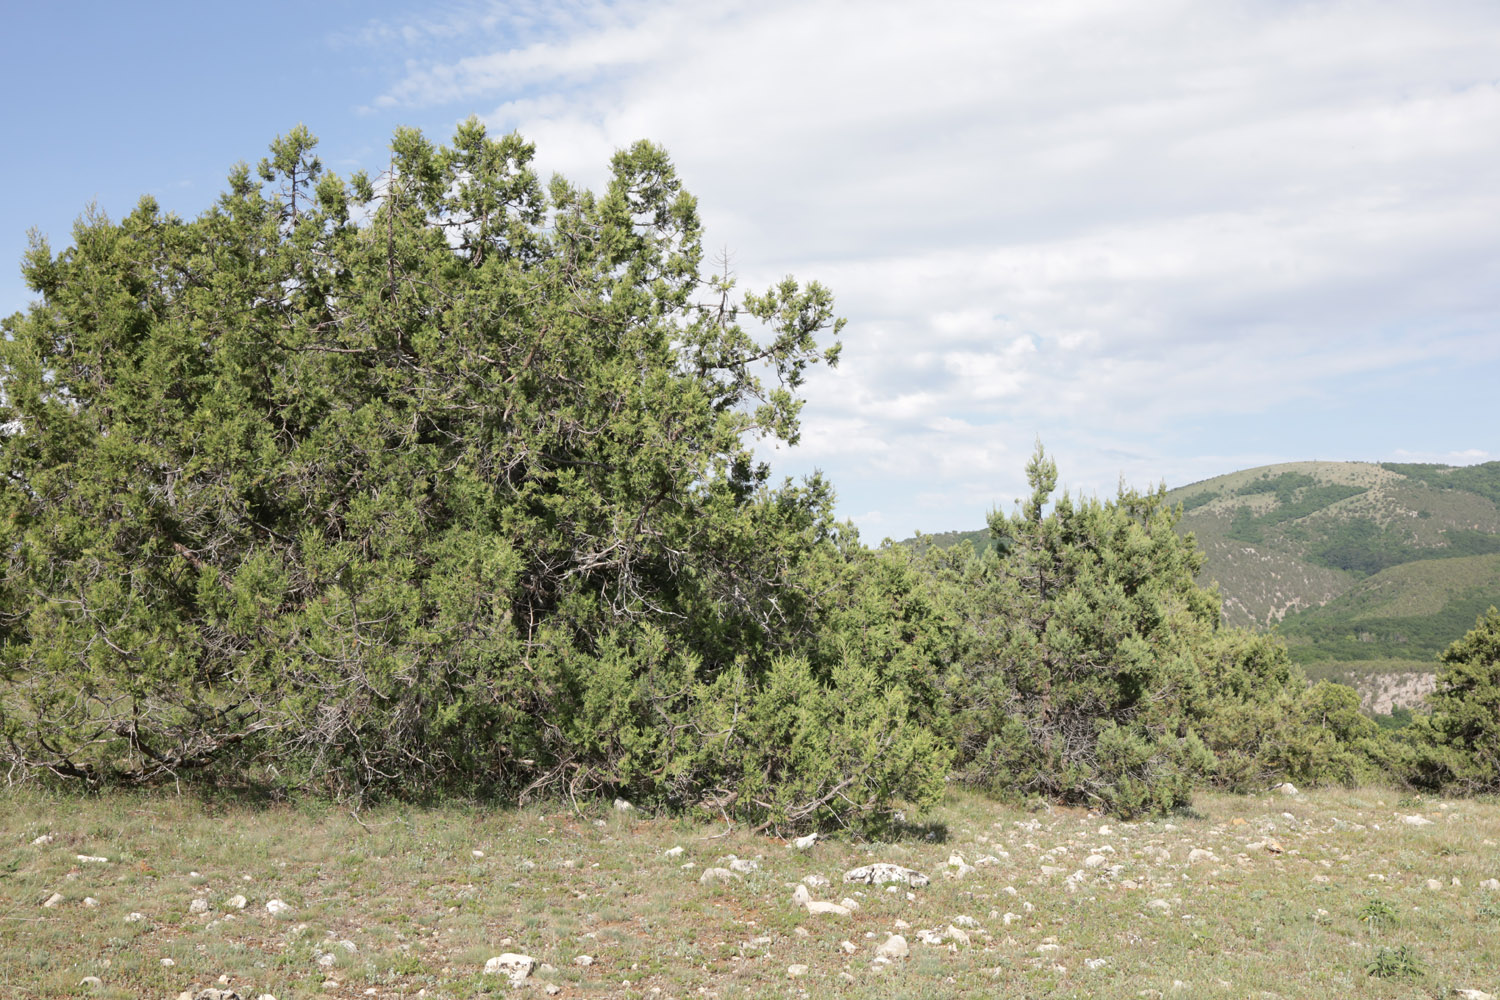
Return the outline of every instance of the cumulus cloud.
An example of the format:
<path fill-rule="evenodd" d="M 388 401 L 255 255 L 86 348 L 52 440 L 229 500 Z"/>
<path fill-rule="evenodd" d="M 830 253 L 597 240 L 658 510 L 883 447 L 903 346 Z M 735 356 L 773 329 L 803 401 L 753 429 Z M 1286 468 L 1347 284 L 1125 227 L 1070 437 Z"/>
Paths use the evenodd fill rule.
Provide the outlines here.
<path fill-rule="evenodd" d="M 1500 197 L 1491 180 L 1500 150 L 1500 9 L 1481 3 L 1394 4 L 1061 0 L 1045 4 L 818 0 L 708 3 L 468 4 L 413 22 L 372 22 L 349 41 L 405 54 L 405 70 L 369 103 L 461 118 L 471 110 L 537 141 L 542 166 L 597 185 L 611 151 L 644 136 L 667 145 L 704 207 L 710 244 L 730 247 L 745 285 L 762 285 L 789 272 L 830 284 L 850 321 L 843 367 L 810 380 L 802 444 L 773 457 L 787 473 L 821 466 L 840 489 L 844 510 L 877 534 L 977 525 L 988 507 L 1020 495 L 1023 462 L 1038 434 L 1057 453 L 1065 480 L 1086 491 L 1111 492 L 1122 474 L 1135 484 L 1186 482 L 1266 461 L 1321 457 L 1392 457 L 1400 446 L 1468 462 L 1500 452 L 1491 420 L 1475 430 L 1477 410 L 1456 409 L 1447 422 L 1359 394 L 1410 380 L 1500 378 Z"/>

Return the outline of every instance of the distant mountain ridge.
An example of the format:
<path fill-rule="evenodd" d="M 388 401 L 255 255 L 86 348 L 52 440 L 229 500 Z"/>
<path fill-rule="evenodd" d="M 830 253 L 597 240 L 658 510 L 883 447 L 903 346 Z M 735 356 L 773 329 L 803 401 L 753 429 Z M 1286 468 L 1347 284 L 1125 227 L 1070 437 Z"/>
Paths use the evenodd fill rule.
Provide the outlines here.
<path fill-rule="evenodd" d="M 1433 464 L 1341 462 L 1293 462 L 1235 472 L 1170 490 L 1168 500 L 1184 507 L 1179 531 L 1194 533 L 1206 558 L 1199 582 L 1218 585 L 1227 624 L 1277 628 L 1294 656 L 1312 675 L 1352 681 L 1370 673 L 1432 672 L 1434 656 L 1474 625 L 1476 617 L 1492 604 L 1500 606 L 1500 462 L 1458 467 Z M 907 544 L 947 546 L 964 540 L 988 545 L 988 532 L 982 530 L 918 536 Z"/>

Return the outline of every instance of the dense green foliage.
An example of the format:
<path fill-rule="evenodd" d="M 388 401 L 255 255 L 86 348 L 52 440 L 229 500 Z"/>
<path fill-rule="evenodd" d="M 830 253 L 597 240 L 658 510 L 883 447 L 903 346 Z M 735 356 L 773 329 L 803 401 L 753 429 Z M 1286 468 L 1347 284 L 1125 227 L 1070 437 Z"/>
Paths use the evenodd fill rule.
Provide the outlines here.
<path fill-rule="evenodd" d="M 1477 620 L 1475 627 L 1441 654 L 1436 691 L 1428 697 L 1432 712 L 1412 727 L 1411 739 L 1417 748 L 1414 778 L 1421 784 L 1449 793 L 1471 794 L 1500 792 L 1500 612 L 1493 606 Z"/>
<path fill-rule="evenodd" d="M 661 149 L 642 142 L 618 154 L 601 196 L 532 173 L 532 148 L 515 135 L 495 139 L 471 119 L 445 148 L 399 130 L 382 184 L 325 173 L 305 128 L 279 138 L 257 170 L 237 167 L 217 204 L 192 222 L 163 214 L 149 197 L 120 223 L 89 215 L 61 254 L 37 240 L 24 269 L 41 302 L 4 322 L 3 551 L 0 716 L 8 765 L 102 782 L 148 780 L 194 767 L 235 767 L 346 792 L 615 790 L 678 806 L 704 801 L 754 821 L 786 826 L 886 812 L 898 798 L 927 803 L 941 791 L 946 762 L 923 644 L 873 640 L 922 624 L 912 574 L 865 550 L 831 518 L 832 493 L 821 480 L 775 486 L 750 451 L 755 436 L 795 441 L 804 370 L 837 354 L 816 338 L 839 327 L 826 289 L 789 280 L 736 302 L 728 278 L 702 279 L 699 214 Z M 769 331 L 757 341 L 742 318 Z"/>
<path fill-rule="evenodd" d="M 1277 637 L 1224 626 L 1217 592 L 1199 585 L 1205 557 L 1163 489 L 1102 500 L 1056 495 L 1057 468 L 1039 447 L 1027 469 L 1032 494 L 1013 515 L 992 514 L 982 542 L 953 533 L 871 551 L 833 515 L 833 489 L 819 477 L 776 483 L 753 455 L 756 439 L 797 440 L 800 386 L 810 365 L 837 362 L 839 328 L 828 290 L 791 279 L 737 300 L 730 275 L 703 277 L 698 210 L 661 149 L 643 142 L 617 154 L 601 195 L 535 176 L 530 145 L 468 121 L 445 148 L 402 129 L 381 179 L 326 173 L 304 128 L 279 138 L 257 169 L 237 167 L 217 204 L 190 222 L 162 212 L 149 197 L 121 222 L 90 214 L 59 254 L 38 238 L 24 266 L 40 302 L 3 322 L 0 419 L 0 758 L 12 771 L 107 783 L 151 783 L 190 771 L 355 796 L 615 794 L 781 830 L 889 820 L 900 807 L 932 805 L 951 776 L 996 794 L 1079 803 L 1127 816 L 1179 809 L 1203 782 L 1234 789 L 1366 780 L 1378 769 L 1417 767 L 1427 784 L 1478 790 L 1495 784 L 1494 733 L 1463 706 L 1486 702 L 1496 664 L 1481 630 L 1449 649 L 1434 718 L 1408 726 L 1398 746 L 1340 684 L 1309 685 Z M 1192 494 L 1195 509 L 1222 495 L 1272 498 L 1237 510 L 1226 538 L 1291 538 L 1311 514 L 1367 489 L 1286 472 Z M 1489 552 L 1490 534 L 1449 527 L 1452 548 Z M 1345 559 L 1379 558 L 1386 536 L 1366 532 Z M 1447 617 L 1401 642 L 1438 642 Z"/>
<path fill-rule="evenodd" d="M 977 553 L 967 546 L 927 551 L 924 559 L 961 625 L 953 708 L 961 779 L 996 794 L 1077 801 L 1124 815 L 1164 812 L 1187 803 L 1194 787 L 1206 782 L 1249 791 L 1289 778 L 1300 783 L 1354 782 L 1370 774 L 1379 729 L 1360 714 L 1354 692 L 1331 684 L 1310 688 L 1274 638 L 1222 626 L 1217 595 L 1194 582 L 1203 557 L 1191 539 L 1175 531 L 1179 512 L 1165 502 L 1165 494 L 1124 490 L 1112 501 L 1055 497 L 1056 467 L 1039 449 L 1027 469 L 1033 493 L 1017 514 L 990 516 L 996 549 Z"/>

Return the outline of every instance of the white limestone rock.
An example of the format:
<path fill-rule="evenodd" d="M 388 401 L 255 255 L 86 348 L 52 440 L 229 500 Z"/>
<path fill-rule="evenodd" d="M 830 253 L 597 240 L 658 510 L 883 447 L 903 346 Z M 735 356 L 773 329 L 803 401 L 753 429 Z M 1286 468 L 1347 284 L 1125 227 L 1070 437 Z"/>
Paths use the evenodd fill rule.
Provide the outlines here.
<path fill-rule="evenodd" d="M 903 882 L 912 888 L 930 885 L 930 879 L 922 873 L 890 863 L 875 863 L 852 869 L 844 873 L 843 880 L 847 882 L 856 882 L 875 885 L 881 885 L 891 882 Z"/>
<path fill-rule="evenodd" d="M 537 966 L 537 960 L 527 955 L 512 953 L 506 953 L 491 958 L 485 963 L 484 974 L 504 975 L 511 986 L 519 986 L 530 976 Z"/>

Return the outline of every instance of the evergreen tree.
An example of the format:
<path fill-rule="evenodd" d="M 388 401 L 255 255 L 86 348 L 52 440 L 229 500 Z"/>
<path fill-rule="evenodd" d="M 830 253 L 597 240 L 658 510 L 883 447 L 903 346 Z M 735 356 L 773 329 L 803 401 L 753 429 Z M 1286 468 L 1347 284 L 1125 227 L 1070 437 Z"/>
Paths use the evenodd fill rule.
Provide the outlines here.
<path fill-rule="evenodd" d="M 1500 793 L 1500 611 L 1492 606 L 1466 635 L 1454 642 L 1441 654 L 1435 691 L 1427 697 L 1432 714 L 1411 727 L 1410 737 L 1416 748 L 1414 780 L 1419 784 L 1451 794 Z"/>
<path fill-rule="evenodd" d="M 163 213 L 149 197 L 120 223 L 90 213 L 61 254 L 36 239 L 24 268 L 39 303 L 5 321 L 0 349 L 3 591 L 0 721 L 9 765 L 95 781 L 143 781 L 230 762 L 339 790 L 620 790 L 685 805 L 759 775 L 770 792 L 741 796 L 739 810 L 761 822 L 808 823 L 818 814 L 887 810 L 897 795 L 929 801 L 942 784 L 926 768 L 899 775 L 865 755 L 905 760 L 932 744 L 930 696 L 913 689 L 924 669 L 881 650 L 823 641 L 823 621 L 857 633 L 900 609 L 861 598 L 862 548 L 832 518 L 832 490 L 819 479 L 776 485 L 751 451 L 756 437 L 797 440 L 800 385 L 809 366 L 837 360 L 817 339 L 842 327 L 825 288 L 789 279 L 738 299 L 728 277 L 702 278 L 699 213 L 661 148 L 642 142 L 617 154 L 602 195 L 534 175 L 531 145 L 468 121 L 447 148 L 401 129 L 380 183 L 326 172 L 304 127 L 279 137 L 257 169 L 236 167 L 219 202 L 191 222 Z M 774 721 L 760 699 L 814 691 L 805 723 L 845 734 L 813 760 L 769 759 Z"/>

